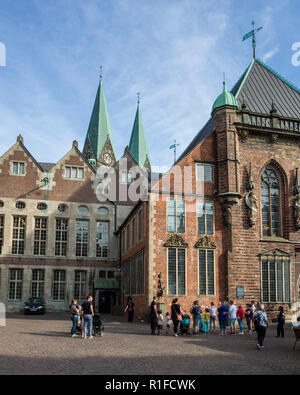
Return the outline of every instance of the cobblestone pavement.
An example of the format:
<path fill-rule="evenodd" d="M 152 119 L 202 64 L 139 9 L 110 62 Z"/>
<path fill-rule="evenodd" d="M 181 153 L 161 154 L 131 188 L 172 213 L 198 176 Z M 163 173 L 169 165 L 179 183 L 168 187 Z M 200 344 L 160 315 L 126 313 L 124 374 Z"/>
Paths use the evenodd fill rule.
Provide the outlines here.
<path fill-rule="evenodd" d="M 68 314 L 48 314 L 44 316 L 24 316 L 20 314 L 8 314 L 7 327 L 0 327 L 0 374 L 141 374 L 274 374 L 300 374 L 300 344 L 298 343 L 296 351 L 292 350 L 294 336 L 289 324 L 286 325 L 286 336 L 283 340 L 275 338 L 275 326 L 271 326 L 268 331 L 264 351 L 257 351 L 256 346 L 256 337 L 252 335 L 220 336 L 216 334 L 202 335 L 189 337 L 157 336 L 151 336 L 148 325 L 139 323 L 129 324 L 121 317 L 105 317 L 105 335 L 88 340 L 70 337 L 70 330 L 71 322 Z"/>

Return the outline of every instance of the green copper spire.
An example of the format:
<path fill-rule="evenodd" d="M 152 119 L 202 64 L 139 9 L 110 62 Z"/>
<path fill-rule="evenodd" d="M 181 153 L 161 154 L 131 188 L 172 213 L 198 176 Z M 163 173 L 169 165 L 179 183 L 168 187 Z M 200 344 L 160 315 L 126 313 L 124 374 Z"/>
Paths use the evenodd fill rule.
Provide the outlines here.
<path fill-rule="evenodd" d="M 129 151 L 132 156 L 136 161 L 140 167 L 143 167 L 150 171 L 151 169 L 151 165 L 149 152 L 146 140 L 145 135 L 141 114 L 139 102 L 139 94 L 138 97 L 138 104 L 134 123 L 129 146 Z"/>
<path fill-rule="evenodd" d="M 101 69 L 100 81 L 94 105 L 84 146 L 83 152 L 84 156 L 90 159 L 94 159 L 106 162 L 104 159 L 105 154 L 109 153 L 111 157 L 111 162 L 115 162 L 116 157 L 111 128 L 107 110 L 107 107 L 102 84 L 102 71 Z"/>
<path fill-rule="evenodd" d="M 237 101 L 235 97 L 231 92 L 227 92 L 226 89 L 225 74 L 224 76 L 223 87 L 223 91 L 217 98 L 214 103 L 212 108 L 212 112 L 214 112 L 215 109 L 225 106 L 229 106 L 239 108 L 238 102 Z"/>

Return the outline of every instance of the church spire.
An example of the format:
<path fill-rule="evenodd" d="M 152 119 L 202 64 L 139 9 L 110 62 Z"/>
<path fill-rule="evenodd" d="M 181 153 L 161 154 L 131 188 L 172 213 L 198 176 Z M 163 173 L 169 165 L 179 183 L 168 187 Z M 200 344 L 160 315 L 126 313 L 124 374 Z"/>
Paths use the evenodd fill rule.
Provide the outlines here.
<path fill-rule="evenodd" d="M 83 155 L 88 159 L 95 160 L 107 165 L 111 165 L 115 163 L 116 157 L 111 128 L 102 82 L 102 66 L 100 69 L 100 80 L 96 97 L 88 129 L 83 151 Z"/>
<path fill-rule="evenodd" d="M 144 130 L 140 108 L 140 95 L 138 92 L 138 102 L 136 114 L 129 145 L 129 151 L 132 156 L 136 161 L 140 167 L 146 168 L 149 172 L 151 169 L 151 165 L 149 152 Z"/>

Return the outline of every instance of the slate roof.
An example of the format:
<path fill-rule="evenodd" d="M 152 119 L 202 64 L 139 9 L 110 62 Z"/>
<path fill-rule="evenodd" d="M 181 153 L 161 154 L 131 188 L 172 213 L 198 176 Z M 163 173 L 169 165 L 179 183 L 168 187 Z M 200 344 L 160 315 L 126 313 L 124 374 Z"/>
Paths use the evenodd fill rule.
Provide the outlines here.
<path fill-rule="evenodd" d="M 49 163 L 39 162 L 39 164 L 43 170 L 44 171 L 50 171 L 53 166 L 55 166 L 55 163 Z"/>
<path fill-rule="evenodd" d="M 272 99 L 274 99 L 275 106 L 277 110 L 277 114 L 282 116 L 300 119 L 300 90 L 282 77 L 259 59 L 255 59 L 250 64 L 232 89 L 231 93 L 233 93 L 241 107 L 244 95 L 248 111 L 265 114 L 269 114 L 271 109 Z M 176 163 L 184 157 L 198 145 L 202 141 L 210 135 L 215 129 L 213 120 L 210 118 L 203 128 L 198 133 L 178 159 Z"/>

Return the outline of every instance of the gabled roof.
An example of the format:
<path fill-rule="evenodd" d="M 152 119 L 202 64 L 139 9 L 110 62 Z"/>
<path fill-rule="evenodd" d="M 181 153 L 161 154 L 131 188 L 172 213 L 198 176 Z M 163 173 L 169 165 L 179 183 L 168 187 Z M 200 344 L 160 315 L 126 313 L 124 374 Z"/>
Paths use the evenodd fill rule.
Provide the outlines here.
<path fill-rule="evenodd" d="M 277 110 L 277 115 L 300 119 L 300 90 L 282 77 L 259 59 L 255 59 L 250 64 L 235 85 L 231 91 L 241 107 L 244 95 L 247 110 L 254 112 L 265 114 L 269 114 L 272 106 L 272 99 L 274 99 L 275 106 Z M 215 128 L 211 117 L 206 124 L 198 133 L 179 158 L 176 163 L 184 157 L 213 132 Z"/>
<path fill-rule="evenodd" d="M 139 104 L 138 105 L 134 123 L 130 141 L 129 146 L 129 151 L 132 156 L 139 165 L 140 167 L 144 167 L 148 159 L 150 165 L 150 157 L 148 147 L 146 140 Z"/>
<path fill-rule="evenodd" d="M 98 160 L 105 145 L 108 139 L 110 140 L 111 146 L 115 156 L 116 157 L 111 128 L 104 92 L 101 79 L 99 84 L 95 101 L 89 125 L 83 151 L 84 155 L 92 148 L 92 156 L 97 160 Z"/>

